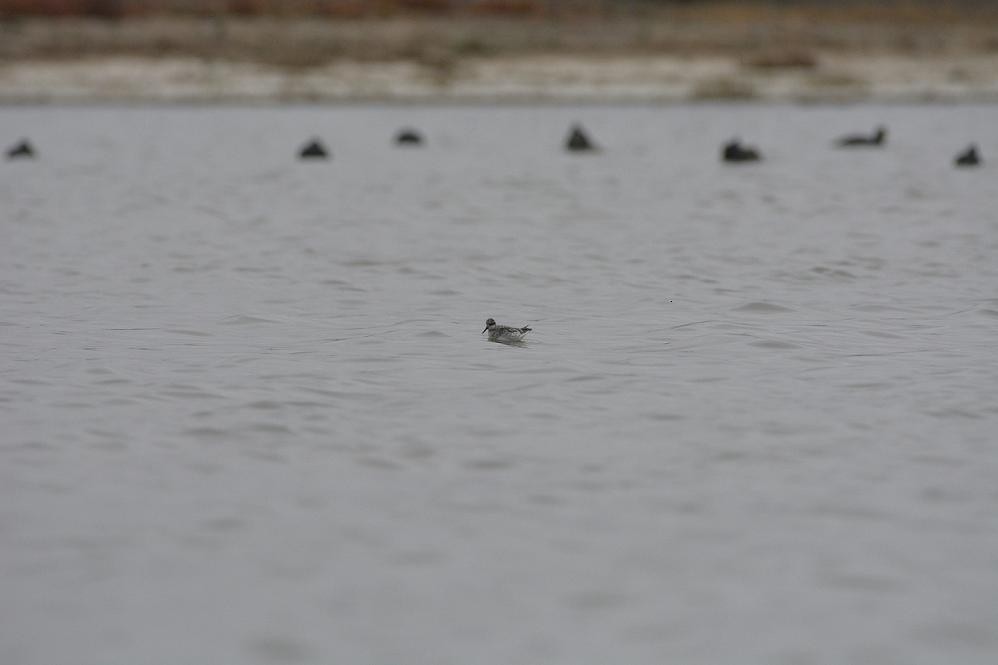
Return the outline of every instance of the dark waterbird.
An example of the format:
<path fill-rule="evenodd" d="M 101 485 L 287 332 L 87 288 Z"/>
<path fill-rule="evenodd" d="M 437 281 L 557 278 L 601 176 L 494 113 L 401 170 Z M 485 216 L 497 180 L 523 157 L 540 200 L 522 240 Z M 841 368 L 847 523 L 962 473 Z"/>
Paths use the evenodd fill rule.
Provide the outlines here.
<path fill-rule="evenodd" d="M 416 129 L 407 128 L 399 131 L 395 138 L 396 145 L 416 146 L 424 144 L 424 138 Z"/>
<path fill-rule="evenodd" d="M 976 145 L 972 144 L 964 151 L 956 156 L 954 163 L 958 167 L 969 167 L 978 166 L 982 161 Z"/>
<path fill-rule="evenodd" d="M 30 158 L 34 158 L 36 155 L 34 148 L 28 140 L 21 140 L 20 142 L 9 148 L 6 152 L 6 157 L 9 159 Z"/>
<path fill-rule="evenodd" d="M 753 147 L 742 145 L 739 139 L 733 139 L 724 145 L 722 151 L 722 160 L 726 162 L 732 162 L 736 163 L 743 162 L 755 162 L 761 160 L 761 156 L 758 150 Z"/>
<path fill-rule="evenodd" d="M 318 139 L 313 139 L 300 150 L 299 155 L 299 159 L 328 159 L 328 151 Z"/>
<path fill-rule="evenodd" d="M 885 144 L 887 136 L 887 132 L 886 128 L 882 126 L 878 126 L 872 135 L 862 135 L 858 134 L 848 135 L 841 137 L 836 141 L 836 145 L 840 147 L 878 147 Z"/>
<path fill-rule="evenodd" d="M 576 124 L 571 127 L 570 132 L 566 140 L 565 147 L 566 150 L 574 152 L 594 151 L 597 149 L 595 145 L 590 139 L 582 127 Z"/>

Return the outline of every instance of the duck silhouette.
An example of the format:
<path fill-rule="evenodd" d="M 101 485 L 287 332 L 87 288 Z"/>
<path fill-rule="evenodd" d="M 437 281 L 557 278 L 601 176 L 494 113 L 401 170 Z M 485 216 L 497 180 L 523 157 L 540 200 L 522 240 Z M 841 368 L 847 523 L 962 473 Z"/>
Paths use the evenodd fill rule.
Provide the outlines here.
<path fill-rule="evenodd" d="M 954 163 L 956 167 L 969 167 L 978 166 L 982 160 L 975 144 L 971 144 L 968 148 L 956 156 Z"/>
<path fill-rule="evenodd" d="M 841 137 L 836 141 L 836 145 L 840 147 L 878 147 L 885 144 L 887 136 L 887 132 L 886 128 L 882 126 L 878 126 L 872 135 L 868 135 L 854 134 Z"/>
<path fill-rule="evenodd" d="M 565 149 L 572 152 L 576 152 L 595 151 L 597 148 L 580 125 L 576 124 L 571 127 L 565 143 Z"/>
<path fill-rule="evenodd" d="M 395 144 L 400 145 L 415 146 L 422 145 L 424 141 L 423 137 L 416 129 L 406 128 L 398 132 L 395 137 Z"/>
<path fill-rule="evenodd" d="M 722 150 L 722 161 L 736 163 L 745 162 L 755 162 L 761 160 L 761 156 L 758 150 L 754 147 L 743 145 L 739 139 L 735 138 L 725 144 Z"/>
<path fill-rule="evenodd" d="M 328 159 L 328 152 L 319 139 L 313 139 L 302 148 L 299 153 L 299 159 Z"/>
<path fill-rule="evenodd" d="M 34 158 L 36 155 L 35 151 L 32 145 L 28 140 L 24 139 L 8 149 L 6 152 L 6 158 L 11 159 Z"/>

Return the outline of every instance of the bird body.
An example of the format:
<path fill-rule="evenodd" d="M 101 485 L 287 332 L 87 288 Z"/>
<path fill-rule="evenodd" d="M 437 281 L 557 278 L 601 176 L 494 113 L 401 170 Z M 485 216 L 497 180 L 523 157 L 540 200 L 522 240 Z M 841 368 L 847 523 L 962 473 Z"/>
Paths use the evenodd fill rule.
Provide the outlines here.
<path fill-rule="evenodd" d="M 970 145 L 966 150 L 958 155 L 955 159 L 955 165 L 959 167 L 964 167 L 977 166 L 981 163 L 981 159 L 976 147 L 976 145 Z"/>
<path fill-rule="evenodd" d="M 871 135 L 847 135 L 837 140 L 836 144 L 840 147 L 876 147 L 881 146 L 886 142 L 887 132 L 885 127 L 881 126 L 876 128 L 875 132 Z"/>
<path fill-rule="evenodd" d="M 722 152 L 722 160 L 726 162 L 749 162 L 760 161 L 761 157 L 757 149 L 749 146 L 742 145 L 738 139 L 733 139 L 724 145 Z"/>
<path fill-rule="evenodd" d="M 566 140 L 565 149 L 571 152 L 580 152 L 593 151 L 597 149 L 595 145 L 580 125 L 573 125 Z"/>
<path fill-rule="evenodd" d="M 6 157 L 10 159 L 31 158 L 35 157 L 35 152 L 33 147 L 30 142 L 26 140 L 22 140 L 17 144 L 9 148 L 6 152 Z"/>
<path fill-rule="evenodd" d="M 313 139 L 300 150 L 299 155 L 300 159 L 327 159 L 329 155 L 327 150 L 320 140 L 317 139 Z"/>
<path fill-rule="evenodd" d="M 395 138 L 395 143 L 398 145 L 404 145 L 415 146 L 422 145 L 424 141 L 422 135 L 414 129 L 407 128 L 400 131 Z"/>
<path fill-rule="evenodd" d="M 526 334 L 532 330 L 530 327 L 515 327 L 498 324 L 493 318 L 488 318 L 482 334 L 488 332 L 488 337 L 489 341 L 506 343 L 522 341 Z"/>

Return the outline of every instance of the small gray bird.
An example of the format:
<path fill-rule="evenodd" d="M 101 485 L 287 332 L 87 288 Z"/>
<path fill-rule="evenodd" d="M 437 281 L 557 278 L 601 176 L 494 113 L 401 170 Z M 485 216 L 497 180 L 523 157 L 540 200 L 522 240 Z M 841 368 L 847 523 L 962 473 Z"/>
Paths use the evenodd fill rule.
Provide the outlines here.
<path fill-rule="evenodd" d="M 488 337 L 489 341 L 508 343 L 522 341 L 526 334 L 532 330 L 530 327 L 515 327 L 497 324 L 493 318 L 488 318 L 482 333 L 488 332 Z"/>

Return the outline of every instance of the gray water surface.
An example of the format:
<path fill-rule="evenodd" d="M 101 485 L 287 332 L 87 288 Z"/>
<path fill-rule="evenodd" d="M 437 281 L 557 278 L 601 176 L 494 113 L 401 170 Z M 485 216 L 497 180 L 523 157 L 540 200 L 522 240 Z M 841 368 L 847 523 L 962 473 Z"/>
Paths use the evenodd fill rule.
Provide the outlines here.
<path fill-rule="evenodd" d="M 380 108 L 362 107 L 283 109 L 0 109 L 0 138 L 32 137 L 41 159 L 0 165 L 0 662 L 11 665 L 232 663 L 469 664 L 994 664 L 998 650 L 998 191 L 995 166 L 958 172 L 950 159 L 972 139 L 998 164 L 995 107 Z M 883 122 L 892 134 L 884 150 L 834 151 L 832 138 Z M 728 168 L 716 159 L 721 142 L 735 134 L 763 149 L 764 163 Z M 536 329 L 522 348 L 491 343 L 480 332 L 487 317 Z M 577 119 L 605 149 L 595 156 L 567 155 L 559 143 Z M 334 152 L 330 162 L 299 163 L 294 151 L 315 134 Z M 389 140 L 402 125 L 418 126 L 429 138 L 423 149 L 396 149 Z"/>

